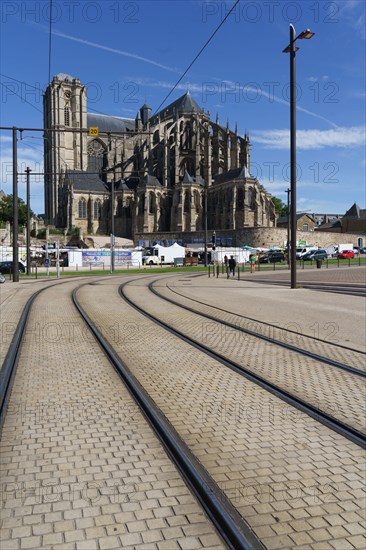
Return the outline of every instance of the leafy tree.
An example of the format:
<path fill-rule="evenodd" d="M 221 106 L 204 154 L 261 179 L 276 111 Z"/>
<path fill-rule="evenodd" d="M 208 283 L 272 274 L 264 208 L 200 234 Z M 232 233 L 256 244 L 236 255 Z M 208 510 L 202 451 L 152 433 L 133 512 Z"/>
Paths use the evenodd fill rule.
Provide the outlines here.
<path fill-rule="evenodd" d="M 276 197 L 271 197 L 272 202 L 275 206 L 276 215 L 279 217 L 283 217 L 288 215 L 288 206 L 280 199 Z"/>
<path fill-rule="evenodd" d="M 6 195 L 0 199 L 0 223 L 13 222 L 13 195 Z M 19 225 L 26 225 L 27 217 L 27 208 L 26 204 L 22 199 L 18 197 L 18 215 Z M 34 216 L 33 210 L 30 210 L 30 217 Z"/>

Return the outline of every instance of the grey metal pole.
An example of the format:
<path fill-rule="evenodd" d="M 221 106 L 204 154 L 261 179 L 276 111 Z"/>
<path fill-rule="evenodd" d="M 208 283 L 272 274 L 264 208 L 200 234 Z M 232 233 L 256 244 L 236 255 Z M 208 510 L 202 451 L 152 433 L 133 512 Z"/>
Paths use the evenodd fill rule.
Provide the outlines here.
<path fill-rule="evenodd" d="M 25 171 L 26 173 L 26 179 L 27 213 L 27 217 L 26 240 L 26 253 L 27 271 L 27 275 L 30 275 L 31 271 L 30 262 L 30 172 L 32 171 L 28 166 Z"/>
<path fill-rule="evenodd" d="M 111 185 L 111 272 L 113 273 L 115 268 L 114 253 L 114 241 L 115 237 L 114 218 L 114 214 L 115 192 L 115 169 L 114 167 L 113 174 L 113 181 Z"/>
<path fill-rule="evenodd" d="M 17 161 L 17 128 L 13 127 L 12 131 L 13 151 L 13 282 L 19 282 L 19 264 L 18 241 L 18 184 Z"/>
<path fill-rule="evenodd" d="M 291 288 L 293 289 L 297 288 L 296 273 L 296 58 L 295 39 L 296 35 L 295 30 L 292 24 L 290 24 L 290 154 L 291 176 L 291 204 L 290 215 L 291 237 L 290 255 L 291 279 Z"/>
<path fill-rule="evenodd" d="M 208 264 L 208 182 L 205 183 L 204 194 L 204 264 L 206 268 Z"/>
<path fill-rule="evenodd" d="M 288 189 L 286 190 L 287 196 L 287 206 L 288 212 L 287 216 L 288 220 L 287 225 L 287 264 L 290 265 L 290 195 L 291 191 L 292 190 Z"/>

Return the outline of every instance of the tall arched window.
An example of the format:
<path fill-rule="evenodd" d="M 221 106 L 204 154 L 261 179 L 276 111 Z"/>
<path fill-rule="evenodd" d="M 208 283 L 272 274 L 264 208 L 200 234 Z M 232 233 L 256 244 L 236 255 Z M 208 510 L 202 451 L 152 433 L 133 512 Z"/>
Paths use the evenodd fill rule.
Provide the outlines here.
<path fill-rule="evenodd" d="M 238 188 L 240 189 L 237 189 L 237 209 L 243 209 L 244 205 L 244 191 L 242 188 Z"/>
<path fill-rule="evenodd" d="M 248 202 L 247 202 L 250 209 L 254 209 L 255 207 L 255 197 L 254 193 L 253 188 L 249 188 L 248 191 Z"/>
<path fill-rule="evenodd" d="M 123 212 L 123 202 L 122 198 L 118 198 L 117 205 L 117 216 L 122 216 Z"/>
<path fill-rule="evenodd" d="M 153 193 L 151 192 L 150 191 L 149 198 L 149 213 L 155 213 L 155 197 Z"/>
<path fill-rule="evenodd" d="M 94 203 L 94 220 L 97 220 L 101 218 L 101 202 L 100 200 L 96 200 Z"/>
<path fill-rule="evenodd" d="M 70 112 L 68 107 L 65 107 L 64 110 L 64 125 L 68 127 L 70 126 Z"/>
<path fill-rule="evenodd" d="M 82 197 L 79 201 L 78 204 L 78 217 L 84 219 L 87 217 L 87 204 L 85 198 Z"/>
<path fill-rule="evenodd" d="M 185 213 L 189 213 L 190 211 L 190 207 L 191 199 L 190 192 L 188 191 L 186 191 L 184 198 L 184 211 Z"/>
<path fill-rule="evenodd" d="M 107 166 L 107 149 L 105 145 L 99 140 L 96 139 L 91 141 L 88 145 L 88 171 L 98 174 L 101 174 L 102 170 Z"/>

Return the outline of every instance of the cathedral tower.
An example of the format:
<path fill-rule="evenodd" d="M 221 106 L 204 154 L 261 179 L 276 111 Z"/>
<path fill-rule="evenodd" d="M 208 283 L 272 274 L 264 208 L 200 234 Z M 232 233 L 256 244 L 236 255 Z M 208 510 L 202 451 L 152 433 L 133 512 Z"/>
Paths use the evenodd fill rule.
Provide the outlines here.
<path fill-rule="evenodd" d="M 87 170 L 87 133 L 45 131 L 44 136 L 45 191 L 45 209 L 46 223 L 56 225 L 58 222 L 59 194 L 64 174 L 66 169 Z M 87 129 L 87 107 L 86 90 L 79 80 L 61 73 L 55 76 L 44 93 L 44 128 L 54 130 Z"/>

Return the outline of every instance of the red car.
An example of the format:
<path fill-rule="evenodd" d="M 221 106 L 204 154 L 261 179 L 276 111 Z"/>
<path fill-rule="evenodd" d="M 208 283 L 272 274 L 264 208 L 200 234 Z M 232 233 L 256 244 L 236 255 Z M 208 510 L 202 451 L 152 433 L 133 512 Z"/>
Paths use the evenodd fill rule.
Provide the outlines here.
<path fill-rule="evenodd" d="M 349 250 L 346 250 L 339 253 L 338 256 L 339 259 L 343 259 L 354 258 L 355 255 L 353 251 Z"/>

